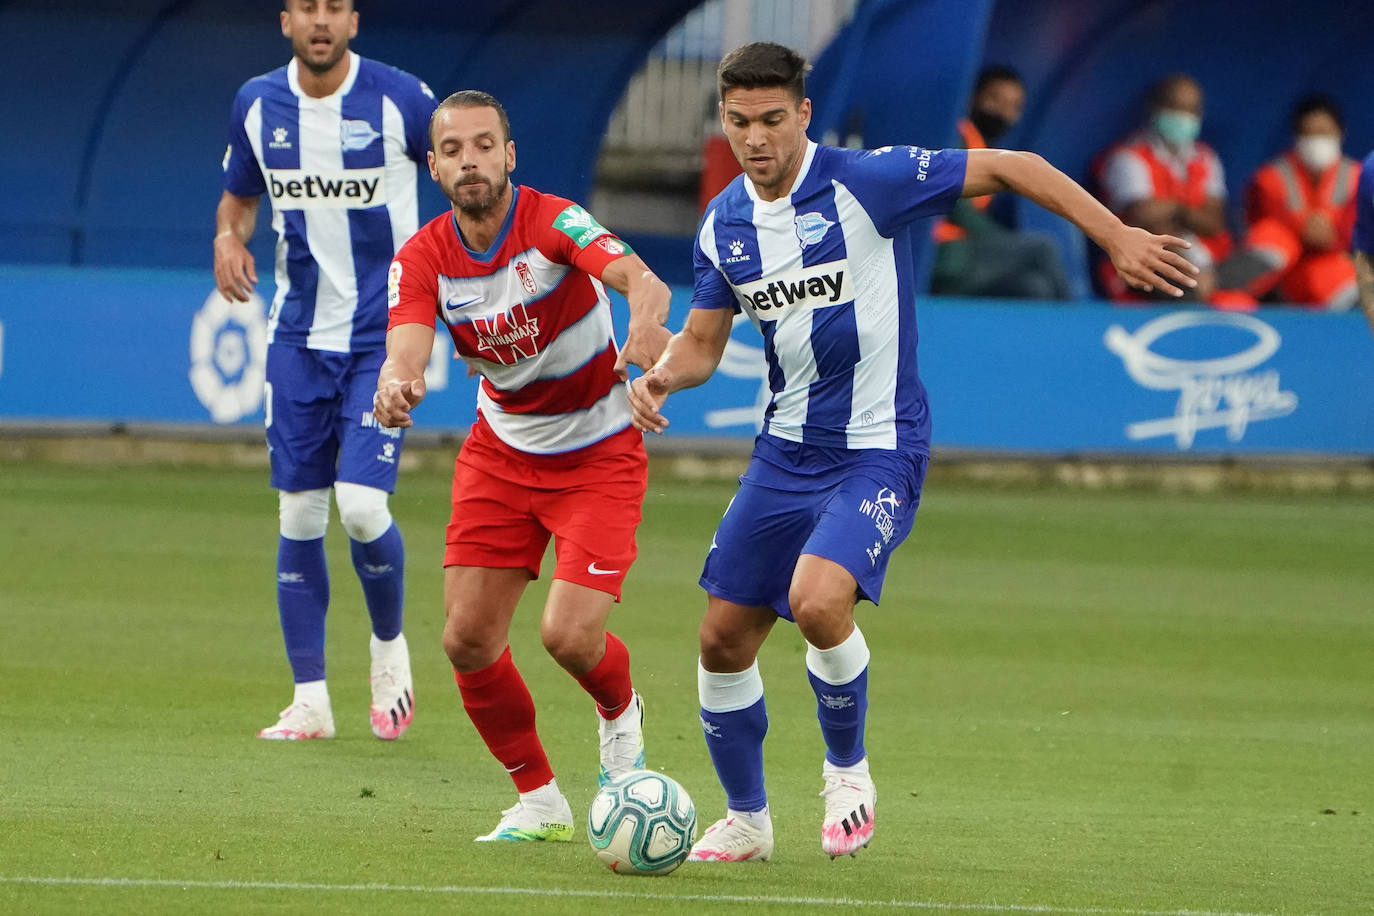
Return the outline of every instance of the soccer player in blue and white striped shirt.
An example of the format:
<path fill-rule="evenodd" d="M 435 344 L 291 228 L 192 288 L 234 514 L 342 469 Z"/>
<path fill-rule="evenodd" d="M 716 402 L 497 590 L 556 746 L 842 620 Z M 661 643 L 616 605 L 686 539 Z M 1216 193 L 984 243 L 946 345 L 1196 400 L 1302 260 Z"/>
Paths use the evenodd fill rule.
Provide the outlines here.
<path fill-rule="evenodd" d="M 1014 190 L 1073 221 L 1108 252 L 1121 276 L 1134 286 L 1180 295 L 1196 272 L 1176 250 L 1187 243 L 1126 226 L 1066 176 L 1034 154 L 999 150 L 932 150 L 905 146 L 852 150 L 819 146 L 805 137 L 812 107 L 804 92 L 805 61 L 784 46 L 760 41 L 727 54 L 718 71 L 721 124 L 744 173 L 709 204 L 696 240 L 693 309 L 655 367 L 630 386 L 637 427 L 659 433 L 669 424 L 659 411 L 669 393 L 705 382 L 722 356 L 736 313 L 743 312 L 762 334 L 772 397 L 748 469 L 713 538 L 700 581 L 709 598 L 700 632 L 699 695 L 706 743 L 727 797 L 727 812 L 692 848 L 694 861 L 734 862 L 770 858 L 774 839 L 764 786 L 762 746 L 768 723 L 756 655 L 778 618 L 794 621 L 807 643 L 806 662 L 825 744 L 822 849 L 831 855 L 854 854 L 872 839 L 876 793 L 864 744 L 869 650 L 853 618 L 857 600 L 878 601 L 889 555 L 911 530 L 927 467 L 930 431 L 926 392 L 917 374 L 916 319 L 909 235 L 916 220 L 948 212 L 957 198 Z"/>
<path fill-rule="evenodd" d="M 414 697 L 402 620 L 404 547 L 389 510 L 403 439 L 401 429 L 383 429 L 372 416 L 372 400 L 385 351 L 387 274 L 394 254 L 417 228 L 417 166 L 426 162 L 428 120 L 437 103 L 427 86 L 416 77 L 349 51 L 359 20 L 351 0 L 287 0 L 279 20 L 294 52 L 288 65 L 245 82 L 234 100 L 213 252 L 217 286 L 224 296 L 247 302 L 258 276 L 248 248 L 261 194 L 271 196 L 276 237 L 275 294 L 269 315 L 266 415 L 272 486 L 279 491 L 278 605 L 285 643 L 295 682 L 293 702 L 258 737 L 272 739 L 329 738 L 335 730 L 325 678 L 324 626 L 329 594 L 324 545 L 332 488 L 371 619 L 371 725 L 378 738 L 396 739 L 412 721 Z"/>

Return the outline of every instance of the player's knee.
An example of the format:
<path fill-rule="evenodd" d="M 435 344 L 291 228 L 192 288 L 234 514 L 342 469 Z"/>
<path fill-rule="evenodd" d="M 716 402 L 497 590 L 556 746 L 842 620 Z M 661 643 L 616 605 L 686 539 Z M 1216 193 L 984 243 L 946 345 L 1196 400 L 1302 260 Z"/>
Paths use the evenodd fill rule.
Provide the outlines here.
<path fill-rule="evenodd" d="M 582 674 L 594 668 L 604 651 L 606 641 L 604 632 L 591 632 L 590 628 L 570 627 L 565 625 L 551 626 L 547 621 L 541 628 L 541 640 L 546 651 L 561 667 L 575 674 Z"/>
<path fill-rule="evenodd" d="M 753 645 L 742 638 L 739 633 L 716 626 L 706 619 L 699 628 L 699 647 L 702 666 L 709 671 L 738 671 L 743 670 L 753 663 L 755 652 Z"/>
<path fill-rule="evenodd" d="M 328 489 L 299 491 L 279 491 L 279 529 L 281 536 L 291 540 L 315 540 L 325 536 L 328 523 L 330 493 Z"/>
<path fill-rule="evenodd" d="M 501 649 L 493 652 L 491 646 L 477 633 L 451 623 L 444 628 L 442 640 L 443 649 L 455 670 L 464 673 L 478 671 L 492 664 L 500 655 Z"/>
<path fill-rule="evenodd" d="M 388 505 L 389 494 L 381 489 L 348 482 L 339 482 L 334 485 L 341 522 L 351 539 L 364 543 L 370 543 L 383 535 L 393 522 Z"/>
<path fill-rule="evenodd" d="M 852 628 L 853 603 L 845 600 L 837 601 L 813 594 L 805 594 L 795 590 L 788 596 L 793 618 L 804 638 L 814 646 L 829 647 L 837 644 L 844 639 Z"/>

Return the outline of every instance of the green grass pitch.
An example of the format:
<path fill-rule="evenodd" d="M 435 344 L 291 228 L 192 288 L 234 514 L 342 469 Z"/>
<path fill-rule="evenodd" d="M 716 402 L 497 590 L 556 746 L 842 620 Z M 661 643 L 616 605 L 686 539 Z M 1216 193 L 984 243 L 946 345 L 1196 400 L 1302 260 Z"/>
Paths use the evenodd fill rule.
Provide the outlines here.
<path fill-rule="evenodd" d="M 780 624 L 761 657 L 772 723 L 765 754 L 778 846 L 771 864 L 725 867 L 688 865 L 659 880 L 617 877 L 596 863 L 581 828 L 573 844 L 497 847 L 473 844 L 515 796 L 465 718 L 440 645 L 442 529 L 448 506 L 445 474 L 409 473 L 392 505 L 410 550 L 407 622 L 417 684 L 417 723 L 400 742 L 379 743 L 367 728 L 366 617 L 337 519 L 328 536 L 334 593 L 329 630 L 329 672 L 339 737 L 296 745 L 253 740 L 290 697 L 274 602 L 275 500 L 261 471 L 66 467 L 0 463 L 0 913 L 388 912 L 575 913 L 1021 912 L 1050 913 L 1374 913 L 1374 503 L 1367 497 L 1211 496 L 982 489 L 931 481 L 912 537 L 895 555 L 882 608 L 862 605 L 859 618 L 873 652 L 868 746 L 879 787 L 878 830 L 869 850 L 832 862 L 819 849 L 821 745 L 798 634 Z M 648 758 L 691 791 L 704 824 L 724 809 L 695 716 L 695 632 L 705 600 L 695 584 L 702 555 L 733 486 L 686 482 L 655 474 L 646 505 L 640 558 L 611 624 L 630 646 L 638 685 L 648 700 Z M 536 698 L 545 745 L 574 810 L 584 813 L 594 791 L 597 735 L 591 703 L 539 648 L 536 620 L 548 582 L 533 584 L 512 633 L 513 650 Z"/>

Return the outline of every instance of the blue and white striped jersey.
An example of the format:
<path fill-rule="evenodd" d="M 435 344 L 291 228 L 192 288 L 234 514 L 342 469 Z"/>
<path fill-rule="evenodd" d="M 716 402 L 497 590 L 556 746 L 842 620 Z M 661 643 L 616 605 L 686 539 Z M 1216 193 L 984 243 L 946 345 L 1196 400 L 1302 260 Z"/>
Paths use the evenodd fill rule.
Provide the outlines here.
<path fill-rule="evenodd" d="M 762 333 L 772 397 L 765 414 L 764 432 L 782 439 L 830 448 L 906 450 L 928 454 L 930 423 L 926 393 L 917 373 L 917 336 L 909 227 L 914 220 L 947 212 L 962 193 L 967 152 L 900 146 L 871 150 L 839 149 L 808 142 L 801 170 L 790 194 L 771 202 L 761 200 L 745 176 L 737 177 L 706 209 L 694 250 L 695 282 L 692 307 L 741 309 Z"/>
<path fill-rule="evenodd" d="M 396 251 L 418 229 L 417 165 L 426 162 L 429 118 L 437 104 L 429 88 L 413 75 L 349 52 L 349 74 L 334 95 L 316 100 L 300 89 L 297 61 L 244 83 L 235 99 L 224 166 L 224 189 L 241 198 L 270 194 L 277 239 L 275 266 L 276 290 L 269 317 L 269 340 L 328 351 L 355 352 L 384 347 L 387 323 L 386 288 L 388 267 Z"/>

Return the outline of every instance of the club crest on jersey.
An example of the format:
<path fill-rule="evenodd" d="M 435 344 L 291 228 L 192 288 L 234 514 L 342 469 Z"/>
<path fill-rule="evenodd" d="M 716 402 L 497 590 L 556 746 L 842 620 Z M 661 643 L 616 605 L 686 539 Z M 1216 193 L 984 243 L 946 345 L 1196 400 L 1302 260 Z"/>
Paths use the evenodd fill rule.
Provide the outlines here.
<path fill-rule="evenodd" d="M 288 128 L 279 126 L 272 130 L 272 135 L 273 139 L 269 142 L 269 148 L 274 149 L 288 149 L 292 148 L 292 144 L 288 141 L 289 133 Z"/>
<path fill-rule="evenodd" d="M 505 312 L 494 315 L 474 317 L 471 322 L 476 335 L 476 348 L 486 359 L 508 365 L 535 355 L 539 352 L 539 325 L 537 317 L 530 317 L 524 304 L 518 303 Z"/>
<path fill-rule="evenodd" d="M 814 211 L 796 216 L 794 220 L 796 233 L 802 247 L 806 248 L 818 243 L 823 239 L 829 228 L 835 224 L 827 220 L 822 214 Z"/>
<path fill-rule="evenodd" d="M 523 289 L 530 295 L 536 295 L 538 292 L 538 287 L 532 270 L 526 261 L 522 260 L 517 260 L 514 265 L 516 273 L 519 278 Z"/>
<path fill-rule="evenodd" d="M 595 240 L 595 244 L 611 255 L 618 256 L 625 254 L 628 247 L 618 240 L 613 238 L 608 235 L 605 235 Z"/>
<path fill-rule="evenodd" d="M 359 151 L 365 149 L 380 135 L 367 120 L 345 119 L 340 122 L 340 142 L 342 151 Z"/>

